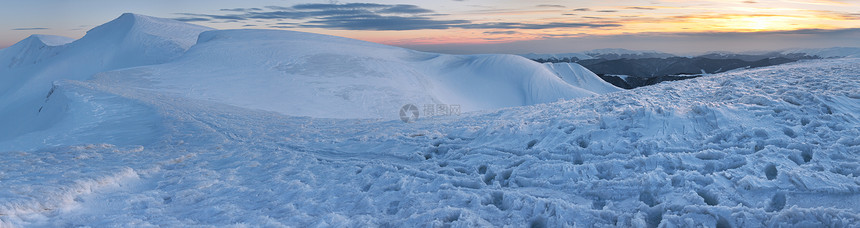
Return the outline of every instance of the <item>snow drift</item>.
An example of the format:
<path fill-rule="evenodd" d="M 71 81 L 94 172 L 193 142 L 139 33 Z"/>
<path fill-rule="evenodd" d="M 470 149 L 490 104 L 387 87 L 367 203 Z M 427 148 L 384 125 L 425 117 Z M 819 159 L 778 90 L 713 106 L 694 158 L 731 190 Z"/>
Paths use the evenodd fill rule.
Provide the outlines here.
<path fill-rule="evenodd" d="M 484 55 L 462 56 L 427 53 L 339 37 L 299 32 L 270 30 L 221 30 L 201 33 L 198 43 L 183 56 L 172 62 L 100 74 L 96 80 L 122 83 L 126 81 L 144 79 L 152 82 L 147 88 L 173 92 L 189 98 L 211 100 L 244 107 L 274 111 L 289 115 L 336 118 L 397 118 L 399 107 L 408 104 L 460 104 L 463 112 L 537 104 L 594 95 L 590 88 L 567 84 L 539 64 L 514 55 Z"/>
<path fill-rule="evenodd" d="M 53 87 L 52 82 L 59 80 L 86 80 L 96 73 L 111 70 L 129 67 L 162 63 L 167 62 L 183 54 L 190 46 L 194 44 L 199 33 L 211 29 L 205 27 L 188 24 L 170 20 L 132 14 L 123 14 L 119 18 L 90 30 L 83 38 L 72 42 L 71 39 L 53 36 L 32 36 L 8 48 L 0 50 L 0 108 L 0 124 L 5 128 L 0 133 L 0 141 L 31 132 L 47 129 L 61 119 L 63 115 L 42 113 L 44 104 L 47 102 Z"/>
<path fill-rule="evenodd" d="M 0 49 L 0 63 L 2 63 L 1 72 L 24 65 L 37 64 L 43 60 L 57 54 L 64 44 L 74 41 L 74 39 L 60 36 L 44 35 L 32 35 L 27 38 L 11 46 L 4 49 Z M 4 86 L 0 91 L 5 91 L 9 85 L 4 84 L 0 86 Z"/>
<path fill-rule="evenodd" d="M 0 69 L 0 122 L 6 129 L 0 132 L 0 140 L 26 148 L 39 140 L 53 144 L 78 141 L 61 141 L 70 138 L 46 133 L 24 135 L 62 125 L 65 132 L 74 128 L 85 129 L 96 122 L 67 123 L 82 120 L 74 118 L 73 102 L 62 103 L 64 96 L 77 96 L 75 92 L 52 94 L 57 91 L 77 91 L 54 82 L 65 80 L 94 80 L 103 85 L 142 88 L 177 94 L 185 98 L 215 101 L 242 107 L 273 111 L 294 116 L 397 119 L 399 108 L 406 104 L 426 105 L 441 104 L 460 105 L 462 112 L 537 104 L 594 95 L 606 89 L 593 90 L 588 85 L 568 84 L 539 64 L 514 55 L 481 55 L 463 56 L 428 53 L 339 37 L 299 32 L 266 30 L 243 30 L 207 31 L 212 29 L 170 20 L 132 14 L 124 14 L 118 18 L 88 31 L 86 36 L 78 40 L 60 37 L 36 35 L 0 52 L 0 64 L 8 67 Z"/>
<path fill-rule="evenodd" d="M 44 94 L 50 86 L 50 82 L 61 79 L 84 80 L 96 73 L 114 69 L 168 62 L 184 53 L 190 46 L 194 44 L 199 33 L 209 28 L 164 19 L 132 14 L 123 14 L 119 18 L 90 30 L 83 38 L 73 41 L 69 38 L 39 35 L 32 36 L 8 48 L 0 50 L 0 65 L 5 66 L 0 68 L 0 80 L 5 87 L 0 92 L 5 96 L 24 96 L 28 92 Z M 42 88 L 34 92 L 33 88 Z"/>
<path fill-rule="evenodd" d="M 827 59 L 730 72 L 600 95 L 572 85 L 592 85 L 589 74 L 574 65 L 543 65 L 508 55 L 455 56 L 426 53 L 342 38 L 305 33 L 250 30 L 212 31 L 200 33 L 198 42 L 172 33 L 196 33 L 201 29 L 135 15 L 123 15 L 142 31 L 161 26 L 181 31 L 138 39 L 163 45 L 123 43 L 121 50 L 162 51 L 164 58 L 128 56 L 135 51 L 83 49 L 84 39 L 58 46 L 39 37 L 22 47 L 44 46 L 53 50 L 23 56 L 41 60 L 31 67 L 24 63 L 5 69 L 2 79 L 28 86 L 55 77 L 33 97 L 9 97 L 21 93 L 16 86 L 0 98 L 5 103 L 20 98 L 34 99 L 36 117 L 12 117 L 46 124 L 41 132 L 29 123 L 5 123 L 0 131 L 13 139 L 0 139 L 0 227 L 132 226 L 399 227 L 405 226 L 664 227 L 860 227 L 860 158 L 860 88 L 858 59 Z M 584 97 L 557 102 L 422 119 L 415 122 L 299 117 L 292 114 L 332 115 L 333 111 L 353 112 L 342 116 L 373 116 L 373 105 L 397 105 L 401 102 L 456 102 L 481 108 L 546 102 L 563 96 Z M 130 26 L 118 26 L 86 35 L 119 43 L 134 34 L 117 32 Z M 41 69 L 83 69 L 68 77 L 49 74 Z M 90 70 L 155 62 L 91 75 Z M 89 62 L 68 57 L 77 52 L 93 53 Z M 5 124 L 35 130 L 26 134 Z M 98 58 L 116 54 L 119 62 Z M 69 66 L 57 58 L 87 66 Z M 372 99 L 373 95 L 399 100 Z M 10 107 L 2 106 L 8 118 Z"/>
<path fill-rule="evenodd" d="M 564 81 L 569 84 L 581 88 L 586 88 L 591 91 L 600 94 L 621 91 L 623 90 L 601 79 L 594 73 L 582 66 L 576 63 L 563 63 L 543 63 L 546 67 L 560 77 Z"/>

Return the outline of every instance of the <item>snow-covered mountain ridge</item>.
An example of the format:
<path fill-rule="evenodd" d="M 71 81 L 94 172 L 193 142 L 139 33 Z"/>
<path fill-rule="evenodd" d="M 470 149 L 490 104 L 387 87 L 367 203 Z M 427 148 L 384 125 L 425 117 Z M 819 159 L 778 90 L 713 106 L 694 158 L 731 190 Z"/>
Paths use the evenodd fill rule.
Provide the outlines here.
<path fill-rule="evenodd" d="M 856 58 L 860 57 L 860 47 L 835 47 L 831 48 L 822 48 L 800 49 L 795 49 L 787 50 L 780 52 L 783 54 L 804 54 L 809 56 L 813 56 L 821 58 Z"/>
<path fill-rule="evenodd" d="M 605 59 L 609 60 L 624 59 L 659 58 L 664 58 L 675 57 L 675 55 L 656 51 L 644 51 L 632 50 L 617 48 L 605 48 L 603 49 L 597 49 L 581 52 L 550 54 L 539 54 L 535 53 L 523 54 L 519 55 L 529 59 L 536 60 L 540 59 L 551 62 L 553 58 L 557 61 L 568 62 L 574 62 L 578 60 L 595 59 Z"/>
<path fill-rule="evenodd" d="M 535 104 L 594 95 L 589 89 L 568 84 L 538 63 L 514 55 L 483 55 L 461 56 L 426 53 L 345 38 L 298 32 L 270 30 L 226 30 L 201 33 L 198 43 L 183 56 L 170 63 L 142 67 L 96 75 L 97 80 L 123 83 L 132 74 L 135 79 L 154 81 L 149 88 L 178 93 L 190 98 L 213 100 L 243 107 L 274 111 L 289 115 L 334 118 L 370 118 L 397 119 L 397 109 L 406 104 L 459 104 L 464 112 Z"/>
<path fill-rule="evenodd" d="M 484 227 L 495 226 L 572 227 L 783 227 L 787 226 L 860 227 L 860 157 L 860 59 L 806 60 L 782 65 L 735 71 L 623 91 L 590 80 L 590 73 L 571 63 L 542 65 L 509 55 L 450 56 L 419 52 L 343 38 L 295 32 L 247 30 L 207 31 L 181 29 L 182 33 L 199 33 L 187 51 L 173 55 L 182 42 L 156 38 L 164 43 L 143 50 L 165 50 L 166 58 L 154 62 L 128 61 L 136 66 L 83 74 L 106 66 L 91 64 L 73 78 L 43 76 L 47 89 L 34 92 L 35 121 L 54 121 L 25 134 L 11 134 L 7 127 L 0 130 L 14 138 L 0 140 L 0 227 L 133 226 L 389 227 L 424 226 Z M 287 103 L 304 98 L 310 103 L 354 99 L 366 85 L 396 95 L 428 84 L 419 94 L 432 94 L 456 102 L 481 104 L 493 97 L 503 101 L 457 116 L 422 117 L 413 122 L 297 116 L 284 106 L 264 104 Z M 530 96 L 533 101 L 584 86 L 594 90 L 584 96 L 525 106 Z M 57 57 L 69 51 L 77 41 L 59 46 Z M 47 60 L 37 64 L 57 63 L 50 68 L 69 69 L 58 60 Z M 343 93 L 330 92 L 349 84 L 360 85 Z M 15 85 L 42 85 L 32 78 Z M 119 53 L 114 50 L 90 50 L 99 53 Z M 489 89 L 472 85 L 491 82 Z M 302 110 L 307 113 L 327 113 L 319 110 Z M 321 104 L 298 107 L 326 108 Z M 348 110 L 364 114 L 367 109 Z"/>
<path fill-rule="evenodd" d="M 692 58 L 697 57 L 716 59 L 739 59 L 747 61 L 757 61 L 762 59 L 780 57 L 798 58 L 806 56 L 812 58 L 855 58 L 860 56 L 860 47 L 833 47 L 831 48 L 800 48 L 766 52 L 743 52 L 739 53 L 723 51 L 715 51 L 697 55 L 681 56 L 655 51 L 642 51 L 614 48 L 595 49 L 590 51 L 552 54 L 529 53 L 519 55 L 526 58 L 543 62 L 551 62 L 555 61 L 568 62 L 575 62 L 579 60 L 601 59 L 614 60 L 625 58 L 630 59 L 659 58 L 682 57 Z"/>
<path fill-rule="evenodd" d="M 444 104 L 459 105 L 464 112 L 535 104 L 595 95 L 595 91 L 569 84 L 540 64 L 512 55 L 483 55 L 461 56 L 427 53 L 340 37 L 298 32 L 270 30 L 235 30 L 213 31 L 209 28 L 163 19 L 133 14 L 124 14 L 117 19 L 95 28 L 78 40 L 48 36 L 33 36 L 9 48 L 0 50 L 0 70 L 0 106 L 0 123 L 7 128 L 0 132 L 0 139 L 19 145 L 27 145 L 25 138 L 37 140 L 44 135 L 34 133 L 59 126 L 68 112 L 61 104 L 55 109 L 45 107 L 58 80 L 94 80 L 106 85 L 111 84 L 156 90 L 189 98 L 217 101 L 242 107 L 273 111 L 289 115 L 334 118 L 358 118 L 397 119 L 400 107 L 407 104 L 427 105 Z M 578 77 L 595 77 L 588 73 Z"/>
<path fill-rule="evenodd" d="M 56 124 L 62 116 L 42 113 L 46 98 L 52 89 L 52 82 L 60 80 L 87 80 L 95 73 L 130 67 L 163 63 L 182 55 L 195 41 L 199 33 L 210 28 L 164 19 L 132 14 L 123 14 L 119 18 L 90 30 L 83 38 L 73 41 L 67 38 L 36 36 L 28 38 L 9 48 L 0 50 L 0 80 L 0 125 L 4 126 L 4 130 L 0 131 L 0 140 L 8 140 L 32 132 L 45 130 Z"/>

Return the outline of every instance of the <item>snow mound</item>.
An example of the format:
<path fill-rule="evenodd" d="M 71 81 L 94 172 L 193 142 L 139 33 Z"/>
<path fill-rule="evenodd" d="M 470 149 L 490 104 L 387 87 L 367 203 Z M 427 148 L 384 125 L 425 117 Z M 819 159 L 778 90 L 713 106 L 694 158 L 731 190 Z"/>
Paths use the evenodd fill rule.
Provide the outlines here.
<path fill-rule="evenodd" d="M 576 63 L 543 63 L 546 67 L 557 75 L 563 80 L 569 84 L 581 88 L 583 88 L 596 93 L 601 94 L 619 91 L 623 90 L 603 80 L 586 68 Z"/>
<path fill-rule="evenodd" d="M 480 55 L 462 56 L 427 53 L 346 38 L 299 32 L 271 30 L 219 30 L 201 33 L 197 44 L 183 56 L 169 63 L 128 69 L 100 74 L 95 79 L 104 83 L 123 83 L 131 81 L 146 80 L 152 82 L 145 85 L 134 85 L 176 93 L 188 98 L 211 100 L 242 107 L 273 111 L 290 115 L 335 118 L 371 118 L 398 119 L 399 109 L 405 105 L 448 104 L 461 106 L 463 112 L 536 104 L 595 95 L 590 91 L 567 84 L 538 63 L 514 55 Z"/>
<path fill-rule="evenodd" d="M 22 96 L 22 94 L 11 94 L 15 92 L 24 93 L 35 92 L 45 94 L 50 87 L 52 81 L 63 79 L 83 80 L 98 72 L 128 67 L 163 63 L 179 56 L 195 43 L 198 34 L 209 28 L 168 20 L 133 14 L 124 14 L 118 18 L 88 31 L 86 36 L 73 42 L 68 38 L 40 35 L 31 36 L 8 48 L 0 50 L 0 64 L 8 67 L 0 67 L 0 83 L 6 87 L 0 87 L 0 93 L 9 96 Z"/>
<path fill-rule="evenodd" d="M 586 79 L 594 78 L 574 65 L 543 65 L 511 55 L 438 55 L 332 36 L 283 31 L 233 30 L 204 32 L 189 50 L 166 63 L 115 70 L 76 80 L 54 80 L 34 97 L 0 96 L 2 102 L 21 99 L 26 106 L 2 106 L 0 137 L 0 154 L 0 227 L 130 226 L 179 227 L 210 226 L 311 227 L 402 227 L 406 226 L 471 227 L 513 226 L 556 227 L 860 227 L 860 116 L 860 59 L 847 58 L 800 61 L 783 65 L 728 72 L 600 95 L 567 83 L 550 68 Z M 576 99 L 451 116 L 418 119 L 414 122 L 298 117 L 294 113 L 349 116 L 372 116 L 372 107 L 414 102 L 458 102 L 465 108 L 539 103 L 559 97 L 583 95 Z M 95 64 L 66 57 L 81 40 L 59 46 L 64 49 L 36 64 L 44 68 L 63 69 L 64 62 Z M 131 15 L 132 22 L 117 23 L 116 29 L 147 27 L 133 24 L 149 20 Z M 19 65 L 24 77 L 47 76 L 36 68 Z M 110 37 L 111 29 L 90 33 L 90 37 Z M 182 47 L 174 41 L 150 47 Z M 98 53 L 121 53 L 95 49 Z"/>
<path fill-rule="evenodd" d="M 73 42 L 75 39 L 67 37 L 51 35 L 45 35 L 38 34 L 34 35 L 31 35 L 31 37 L 36 37 L 39 41 L 47 46 L 58 46 Z"/>
<path fill-rule="evenodd" d="M 32 35 L 5 49 L 0 49 L 0 68 L 14 68 L 24 64 L 37 64 L 43 59 L 50 57 L 58 52 L 61 47 L 57 47 L 74 41 L 74 39 L 60 36 L 42 35 Z M 3 91 L 2 87 L 0 87 L 0 91 Z"/>
<path fill-rule="evenodd" d="M 106 52 L 92 54 L 97 56 L 101 63 L 101 71 L 135 66 L 155 64 L 167 62 L 181 55 L 196 42 L 199 33 L 212 29 L 211 28 L 184 23 L 173 20 L 158 18 L 135 14 L 125 13 L 115 20 L 91 29 L 79 42 L 72 43 L 77 48 L 85 50 L 102 49 Z"/>
<path fill-rule="evenodd" d="M 190 46 L 194 44 L 199 33 L 210 29 L 205 27 L 187 24 L 175 21 L 133 14 L 123 14 L 119 18 L 90 30 L 83 38 L 67 43 L 71 40 L 52 36 L 32 36 L 9 48 L 0 50 L 0 107 L 4 107 L 0 112 L 0 125 L 6 129 L 0 132 L 0 141 L 27 133 L 46 129 L 60 120 L 47 118 L 42 112 L 43 104 L 48 101 L 52 88 L 52 82 L 59 80 L 84 80 L 99 72 L 129 67 L 162 63 L 167 62 L 183 54 Z"/>
<path fill-rule="evenodd" d="M 296 117 L 197 99 L 140 86 L 154 81 L 66 81 L 57 83 L 51 99 L 77 110 L 94 110 L 79 116 L 122 116 L 129 117 L 83 125 L 97 128 L 70 132 L 66 137 L 94 138 L 103 142 L 68 145 L 75 140 L 30 151 L 1 150 L 0 224 L 7 226 L 59 227 L 69 224 L 113 227 L 134 225 L 178 227 L 243 225 L 248 226 L 396 226 L 424 225 L 462 227 L 517 226 L 570 227 L 736 227 L 759 226 L 860 227 L 860 147 L 860 66 L 857 59 L 830 59 L 797 62 L 783 65 L 731 72 L 572 100 L 486 112 L 465 113 L 461 116 L 420 119 L 413 123 Z M 130 142 L 131 138 L 100 138 L 124 130 L 127 124 L 160 126 L 160 130 L 140 134 L 150 142 Z M 459 56 L 460 65 L 440 61 L 455 68 L 505 60 L 505 56 Z"/>

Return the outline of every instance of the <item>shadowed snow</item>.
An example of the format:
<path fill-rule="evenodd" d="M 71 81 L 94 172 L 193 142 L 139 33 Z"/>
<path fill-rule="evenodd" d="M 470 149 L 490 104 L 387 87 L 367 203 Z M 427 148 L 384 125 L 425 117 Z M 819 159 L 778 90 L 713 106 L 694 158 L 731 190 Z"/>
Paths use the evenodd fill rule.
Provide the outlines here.
<path fill-rule="evenodd" d="M 35 104 L 20 113 L 20 129 L 0 128 L 0 197 L 0 227 L 132 226 L 395 227 L 412 226 L 659 227 L 783 227 L 787 226 L 860 227 L 860 119 L 860 59 L 815 60 L 719 74 L 617 92 L 592 80 L 589 73 L 573 64 L 543 65 L 513 55 L 438 55 L 325 35 L 279 31 L 241 30 L 203 32 L 192 47 L 187 35 L 206 29 L 135 15 L 124 15 L 116 21 L 134 21 L 135 26 L 105 25 L 87 34 L 128 34 L 112 49 L 83 48 L 87 37 L 61 46 L 39 64 L 0 71 L 1 81 L 19 83 L 0 98 L 5 104 L 22 99 Z M 411 124 L 396 120 L 349 119 L 393 115 L 405 103 L 460 103 L 467 112 L 459 116 L 423 117 Z M 71 60 L 70 50 L 89 51 L 81 56 L 114 62 Z M 159 58 L 140 56 L 122 58 L 138 51 L 162 52 Z M 68 75 L 48 74 L 49 70 L 77 69 Z M 18 88 L 40 88 L 44 82 L 44 91 L 18 92 Z M 52 58 L 60 58 L 87 66 L 70 66 Z M 3 115 L 16 114 L 4 105 Z M 7 72 L 28 72 L 17 78 Z M 142 33 L 119 32 L 129 27 Z M 133 68 L 112 69 L 123 64 Z"/>

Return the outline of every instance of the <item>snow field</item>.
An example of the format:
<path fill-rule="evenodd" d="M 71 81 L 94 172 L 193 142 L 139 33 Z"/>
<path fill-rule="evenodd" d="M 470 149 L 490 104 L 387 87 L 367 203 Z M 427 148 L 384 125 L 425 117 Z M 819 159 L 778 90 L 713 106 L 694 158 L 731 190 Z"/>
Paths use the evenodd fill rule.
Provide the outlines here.
<path fill-rule="evenodd" d="M 27 120 L 43 125 L 0 136 L 0 227 L 121 226 L 264 226 L 268 227 L 347 226 L 380 226 L 687 227 L 860 226 L 860 143 L 860 59 L 815 60 L 727 73 L 603 94 L 599 85 L 588 81 L 587 73 L 573 65 L 540 65 L 518 57 L 501 55 L 449 56 L 412 51 L 348 39 L 304 33 L 245 30 L 203 32 L 196 44 L 188 39 L 205 29 L 188 29 L 179 24 L 138 15 L 125 15 L 89 33 L 110 34 L 127 28 L 169 28 L 163 33 L 141 29 L 142 42 L 166 49 L 161 58 L 87 67 L 69 78 L 46 74 L 15 83 L 46 88 L 24 92 Z M 463 104 L 474 109 L 459 116 L 424 117 L 412 124 L 373 115 L 396 115 L 401 104 L 422 102 Z M 80 40 L 62 46 L 64 52 L 84 43 Z M 17 96 L 2 96 L 0 102 L 16 101 Z M 53 64 L 50 69 L 72 69 Z M 488 86 L 471 87 L 462 82 Z"/>
<path fill-rule="evenodd" d="M 591 91 L 600 94 L 613 92 L 622 91 L 624 90 L 602 80 L 594 73 L 582 66 L 576 63 L 543 63 L 547 68 L 561 78 L 567 83 L 581 88 L 586 88 Z"/>
<path fill-rule="evenodd" d="M 364 226 L 397 226 L 411 224 L 478 226 L 512 224 L 546 226 L 769 226 L 802 225 L 848 227 L 858 224 L 858 191 L 857 154 L 860 150 L 858 126 L 857 69 L 854 59 L 805 62 L 695 79 L 562 102 L 422 120 L 408 124 L 397 121 L 340 120 L 285 116 L 277 113 L 233 107 L 213 102 L 171 97 L 146 90 L 94 84 L 93 89 L 135 99 L 158 110 L 168 131 L 165 138 L 121 159 L 128 161 L 117 167 L 111 159 L 72 159 L 65 170 L 84 170 L 62 176 L 35 169 L 27 174 L 47 179 L 85 179 L 88 174 L 108 178 L 132 170 L 141 170 L 128 187 L 93 191 L 84 202 L 70 204 L 79 209 L 36 213 L 21 209 L 0 212 L 8 224 L 53 226 L 73 224 L 137 225 Z M 50 199 L 12 195 L 38 202 Z M 75 151 L 74 147 L 41 153 Z M 67 184 L 49 185 L 45 188 L 64 188 Z M 27 183 L 9 189 L 28 189 Z M 83 205 L 101 205 L 101 211 Z M 3 170 L 7 177 L 15 168 Z"/>
<path fill-rule="evenodd" d="M 561 99 L 597 95 L 584 87 L 568 84 L 539 64 L 521 57 L 510 55 L 478 55 L 458 56 L 427 53 L 339 37 L 289 31 L 267 30 L 221 30 L 203 32 L 198 41 L 185 55 L 169 63 L 127 69 L 95 75 L 95 79 L 112 83 L 133 83 L 137 87 L 173 93 L 183 97 L 216 101 L 242 107 L 273 111 L 289 115 L 331 118 L 368 118 L 389 120 L 399 118 L 389 110 L 408 104 L 458 104 L 466 111 L 473 111 L 551 102 Z"/>
<path fill-rule="evenodd" d="M 183 23 L 176 21 L 132 14 L 123 14 L 119 18 L 90 30 L 83 38 L 73 41 L 68 38 L 39 35 L 32 36 L 8 48 L 0 50 L 0 78 L 0 115 L 0 123 L 4 128 L 0 133 L 0 141 L 15 141 L 18 136 L 50 129 L 58 120 L 45 118 L 40 109 L 45 102 L 55 81 L 64 80 L 87 80 L 97 73 L 112 70 L 130 67 L 155 64 L 167 62 L 181 55 L 194 43 L 199 33 L 211 29 L 205 27 Z"/>

